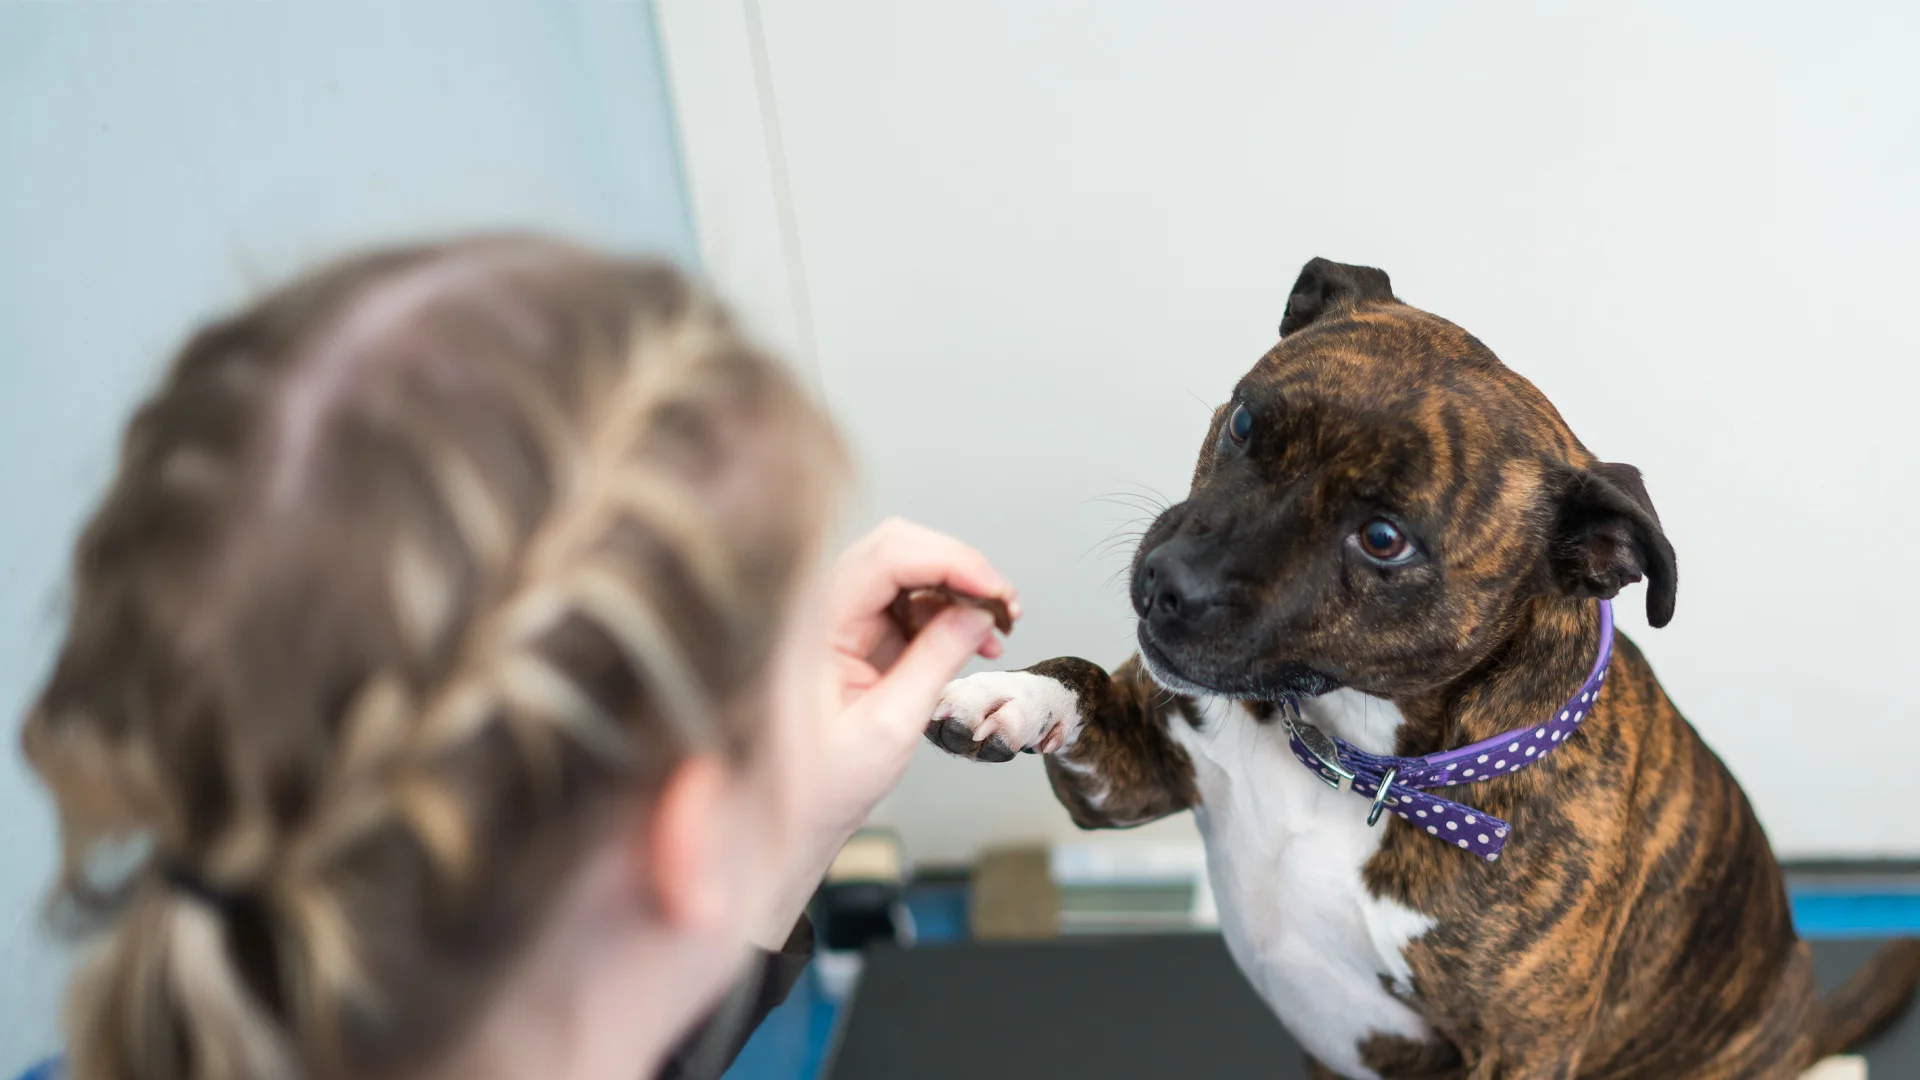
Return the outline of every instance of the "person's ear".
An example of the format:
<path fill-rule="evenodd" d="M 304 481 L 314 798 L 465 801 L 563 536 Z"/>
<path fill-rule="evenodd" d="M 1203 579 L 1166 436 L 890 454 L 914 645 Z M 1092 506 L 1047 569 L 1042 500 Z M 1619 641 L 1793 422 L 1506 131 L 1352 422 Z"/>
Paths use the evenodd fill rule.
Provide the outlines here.
<path fill-rule="evenodd" d="M 1627 464 L 1599 463 L 1590 468 L 1568 470 L 1561 481 L 1556 520 L 1550 545 L 1549 566 L 1557 587 L 1568 595 L 1613 598 L 1627 585 L 1647 579 L 1646 611 L 1648 623 L 1655 628 L 1667 625 L 1674 613 L 1677 585 L 1677 566 L 1673 547 L 1667 539 L 1638 469 Z"/>
<path fill-rule="evenodd" d="M 1388 275 L 1378 268 L 1338 263 L 1317 256 L 1305 265 L 1290 292 L 1279 331 L 1284 338 L 1334 312 L 1348 311 L 1364 301 L 1395 301 Z"/>
<path fill-rule="evenodd" d="M 680 762 L 668 776 L 636 841 L 642 846 L 635 861 L 661 920 L 676 929 L 694 933 L 711 933 L 727 929 L 736 909 L 735 883 L 729 879 L 726 846 L 731 840 L 726 824 L 731 818 L 727 803 L 728 775 L 724 764 L 710 755 L 697 755 Z"/>

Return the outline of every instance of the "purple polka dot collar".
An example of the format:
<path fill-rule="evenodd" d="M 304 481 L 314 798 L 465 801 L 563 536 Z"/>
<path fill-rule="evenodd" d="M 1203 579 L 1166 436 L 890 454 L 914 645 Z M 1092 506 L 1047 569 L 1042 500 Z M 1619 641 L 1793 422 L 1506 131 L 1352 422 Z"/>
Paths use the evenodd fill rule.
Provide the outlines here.
<path fill-rule="evenodd" d="M 1581 687 L 1555 714 L 1538 726 L 1514 730 L 1458 749 L 1416 758 L 1373 755 L 1325 733 L 1301 717 L 1296 700 L 1283 701 L 1282 711 L 1294 757 L 1336 789 L 1345 781 L 1353 792 L 1373 801 L 1367 824 L 1375 824 L 1384 812 L 1391 812 L 1427 834 L 1496 862 L 1511 830 L 1508 823 L 1451 800 L 1426 793 L 1426 789 L 1475 783 L 1516 771 L 1539 760 L 1571 736 L 1591 710 L 1605 680 L 1614 637 L 1614 621 L 1610 602 L 1602 599 L 1600 645 L 1593 669 Z"/>

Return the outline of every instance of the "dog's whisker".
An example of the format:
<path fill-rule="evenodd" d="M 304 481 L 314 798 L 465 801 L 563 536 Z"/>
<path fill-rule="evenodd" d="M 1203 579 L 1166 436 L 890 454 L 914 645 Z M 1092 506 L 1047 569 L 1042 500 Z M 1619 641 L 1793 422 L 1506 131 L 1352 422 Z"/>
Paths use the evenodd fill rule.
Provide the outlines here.
<path fill-rule="evenodd" d="M 1149 518 L 1156 517 L 1166 509 L 1165 505 L 1157 503 L 1144 495 L 1132 493 L 1113 493 L 1108 495 L 1098 496 L 1084 501 L 1088 503 L 1105 503 L 1138 512 Z"/>
<path fill-rule="evenodd" d="M 1139 491 L 1123 493 L 1139 498 L 1151 501 L 1157 509 L 1162 511 L 1173 505 L 1173 500 L 1169 499 L 1166 495 L 1150 485 L 1135 481 L 1122 481 Z"/>
<path fill-rule="evenodd" d="M 1122 482 L 1148 494 L 1167 505 L 1171 505 L 1173 500 L 1169 499 L 1163 492 L 1153 486 L 1140 481 L 1127 480 Z"/>
<path fill-rule="evenodd" d="M 1084 561 L 1091 556 L 1106 560 L 1117 555 L 1126 557 L 1128 564 L 1132 562 L 1131 551 L 1137 544 L 1137 538 L 1120 537 L 1098 542 L 1081 553 L 1077 561 Z"/>

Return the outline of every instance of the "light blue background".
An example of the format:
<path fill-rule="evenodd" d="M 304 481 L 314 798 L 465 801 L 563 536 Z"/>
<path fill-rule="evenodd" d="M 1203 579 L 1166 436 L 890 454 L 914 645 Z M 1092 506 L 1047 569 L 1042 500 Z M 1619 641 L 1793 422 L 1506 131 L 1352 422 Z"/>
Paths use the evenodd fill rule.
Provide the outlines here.
<path fill-rule="evenodd" d="M 691 261 L 694 245 L 651 8 L 646 3 L 179 3 L 0 3 L 0 697 L 10 744 L 0 748 L 0 1076 L 55 1048 L 61 953 L 44 938 L 37 911 L 55 851 L 47 804 L 10 741 L 16 720 L 36 689 L 59 629 L 62 566 L 74 532 L 106 478 L 120 424 L 190 327 L 306 263 L 361 243 L 472 228 L 539 226 L 619 249 L 656 251 Z"/>

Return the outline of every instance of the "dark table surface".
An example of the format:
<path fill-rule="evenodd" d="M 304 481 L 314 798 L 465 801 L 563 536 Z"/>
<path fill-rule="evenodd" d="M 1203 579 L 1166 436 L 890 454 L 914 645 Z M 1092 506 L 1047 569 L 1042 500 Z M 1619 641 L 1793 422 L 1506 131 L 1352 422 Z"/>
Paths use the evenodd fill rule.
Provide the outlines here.
<path fill-rule="evenodd" d="M 1012 944 L 978 944 L 873 952 L 869 958 L 826 1072 L 828 1080 L 1159 1080 L 1170 1076 L 1182 1080 L 1305 1080 L 1302 1052 L 1239 976 L 1217 935 L 1192 935 Z M 1911 1016 L 1864 1050 L 1871 1080 L 1920 1079 L 1920 1016 Z M 1872 952 L 1874 942 L 1816 941 L 1815 960 L 1825 986 L 1835 984 Z"/>

